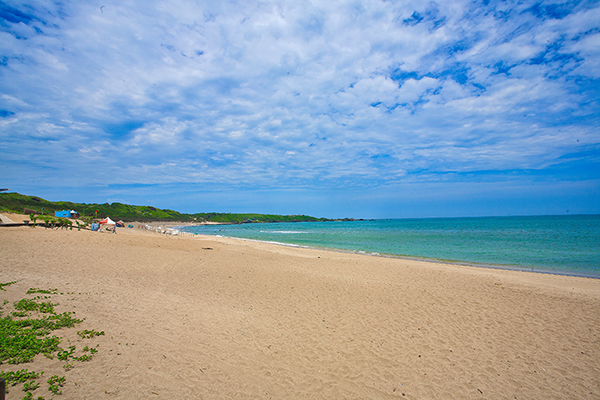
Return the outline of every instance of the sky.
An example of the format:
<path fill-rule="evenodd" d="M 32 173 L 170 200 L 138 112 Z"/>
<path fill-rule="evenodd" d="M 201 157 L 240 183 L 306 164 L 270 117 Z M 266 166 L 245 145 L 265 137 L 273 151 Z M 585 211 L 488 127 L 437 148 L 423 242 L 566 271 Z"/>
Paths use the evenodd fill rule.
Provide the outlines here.
<path fill-rule="evenodd" d="M 184 212 L 246 212 L 313 215 L 318 217 L 393 218 L 600 213 L 600 3 L 596 1 L 463 0 L 265 1 L 112 0 L 0 1 L 0 187 L 54 201 L 148 205 Z"/>

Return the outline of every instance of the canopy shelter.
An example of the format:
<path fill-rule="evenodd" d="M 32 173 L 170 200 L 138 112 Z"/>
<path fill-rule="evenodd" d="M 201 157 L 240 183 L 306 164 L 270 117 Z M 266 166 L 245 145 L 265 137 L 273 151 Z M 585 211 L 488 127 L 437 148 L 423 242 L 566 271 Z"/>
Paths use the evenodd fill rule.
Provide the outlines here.
<path fill-rule="evenodd" d="M 115 225 L 115 222 L 108 217 L 104 219 L 100 221 L 99 220 L 99 224 Z"/>

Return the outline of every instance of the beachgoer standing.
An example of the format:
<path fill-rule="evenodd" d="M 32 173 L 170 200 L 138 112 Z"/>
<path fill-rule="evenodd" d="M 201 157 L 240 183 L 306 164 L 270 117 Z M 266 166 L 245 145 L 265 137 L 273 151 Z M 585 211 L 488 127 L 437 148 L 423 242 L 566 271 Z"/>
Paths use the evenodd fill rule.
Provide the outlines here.
<path fill-rule="evenodd" d="M 116 234 L 116 224 L 114 224 L 113 227 L 113 233 Z"/>

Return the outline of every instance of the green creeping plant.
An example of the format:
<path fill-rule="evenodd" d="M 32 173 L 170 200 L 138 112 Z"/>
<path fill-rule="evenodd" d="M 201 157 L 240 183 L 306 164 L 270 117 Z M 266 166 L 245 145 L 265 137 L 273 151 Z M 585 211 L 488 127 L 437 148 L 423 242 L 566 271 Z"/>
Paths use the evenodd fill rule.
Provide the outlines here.
<path fill-rule="evenodd" d="M 36 381 L 27 381 L 23 386 L 23 391 L 30 392 L 28 391 L 33 391 L 39 388 L 40 384 L 35 382 Z"/>
<path fill-rule="evenodd" d="M 37 288 L 31 288 L 25 293 L 30 294 L 34 293 L 51 294 L 57 294 L 57 289 L 52 289 L 44 290 Z"/>
<path fill-rule="evenodd" d="M 94 330 L 84 330 L 82 331 L 78 331 L 77 334 L 82 338 L 92 338 L 96 336 L 104 335 L 105 334 L 104 331 L 98 332 Z"/>
<path fill-rule="evenodd" d="M 26 369 L 22 369 L 22 370 L 11 372 L 0 371 L 0 378 L 4 378 L 7 383 L 11 383 L 13 387 L 19 383 L 27 382 L 25 381 L 37 379 L 43 372 L 40 373 L 30 372 Z"/>
<path fill-rule="evenodd" d="M 63 386 L 65 381 L 65 377 L 59 377 L 58 375 L 54 375 L 46 382 L 50 385 L 48 389 L 50 391 L 54 394 L 58 395 L 62 394 L 62 390 L 58 389 Z"/>
<path fill-rule="evenodd" d="M 7 290 L 3 288 L 6 286 L 7 286 L 11 285 L 15 283 L 17 283 L 17 281 L 11 281 L 13 282 L 4 283 L 0 283 L 0 290 L 5 291 Z"/>

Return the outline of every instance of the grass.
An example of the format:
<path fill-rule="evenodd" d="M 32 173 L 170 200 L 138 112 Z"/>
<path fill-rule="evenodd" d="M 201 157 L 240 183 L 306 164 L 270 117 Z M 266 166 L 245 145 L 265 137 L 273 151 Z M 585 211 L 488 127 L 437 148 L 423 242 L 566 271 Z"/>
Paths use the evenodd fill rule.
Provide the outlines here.
<path fill-rule="evenodd" d="M 74 368 L 74 361 L 83 362 L 90 362 L 98 350 L 85 345 L 81 355 L 76 355 L 76 346 L 72 345 L 65 349 L 60 348 L 61 339 L 51 333 L 63 328 L 72 328 L 84 320 L 75 318 L 73 312 L 56 313 L 55 308 L 58 304 L 50 301 L 35 301 L 42 297 L 38 296 L 34 298 L 24 298 L 12 303 L 13 311 L 4 316 L 4 308 L 11 303 L 5 299 L 0 307 L 0 364 L 19 364 L 32 362 L 35 356 L 42 354 L 52 359 L 56 356 L 59 361 L 65 361 L 64 370 L 68 371 Z M 22 384 L 22 389 L 26 394 L 22 399 L 32 399 L 45 400 L 42 396 L 34 397 L 32 393 L 40 387 L 40 383 L 35 381 L 45 372 L 35 372 L 25 369 L 13 372 L 7 371 L 0 371 L 0 378 L 4 378 L 11 386 Z M 49 391 L 54 395 L 61 395 L 66 378 L 54 375 L 47 382 Z M 94 330 L 84 330 L 76 332 L 83 339 L 90 339 L 105 333 Z M 45 290 L 31 287 L 26 294 L 40 293 L 50 295 L 43 298 L 58 294 L 58 289 Z M 0 283 L 1 290 L 15 282 Z"/>

